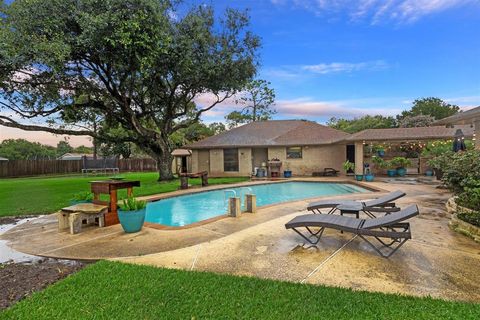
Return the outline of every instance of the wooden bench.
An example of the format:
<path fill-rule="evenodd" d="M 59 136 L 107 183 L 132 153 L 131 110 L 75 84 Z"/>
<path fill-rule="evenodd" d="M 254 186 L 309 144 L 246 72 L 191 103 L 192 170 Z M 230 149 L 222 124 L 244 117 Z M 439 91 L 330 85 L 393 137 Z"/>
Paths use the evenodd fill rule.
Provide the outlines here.
<path fill-rule="evenodd" d="M 188 189 L 188 178 L 201 178 L 202 183 L 202 186 L 208 186 L 208 172 L 206 171 L 201 171 L 203 172 L 193 173 L 180 173 L 180 189 Z"/>
<path fill-rule="evenodd" d="M 81 232 L 83 221 L 86 221 L 87 225 L 96 223 L 95 222 L 98 218 L 98 227 L 105 227 L 105 215 L 108 211 L 108 206 L 95 204 L 91 203 L 82 203 L 71 206 L 64 208 L 57 213 L 58 223 L 58 228 L 60 232 L 68 228 L 71 234 L 75 234 Z"/>

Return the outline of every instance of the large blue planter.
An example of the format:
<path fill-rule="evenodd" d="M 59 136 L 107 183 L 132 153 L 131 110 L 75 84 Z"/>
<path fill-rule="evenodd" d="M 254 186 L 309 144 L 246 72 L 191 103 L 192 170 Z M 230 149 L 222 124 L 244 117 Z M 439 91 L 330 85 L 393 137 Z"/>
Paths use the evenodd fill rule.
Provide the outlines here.
<path fill-rule="evenodd" d="M 140 210 L 134 211 L 126 211 L 118 210 L 118 217 L 123 229 L 127 233 L 134 233 L 140 231 L 142 228 L 145 220 L 146 208 Z"/>
<path fill-rule="evenodd" d="M 358 181 L 362 181 L 363 179 L 363 175 L 356 174 L 355 177 L 356 180 Z"/>
<path fill-rule="evenodd" d="M 365 181 L 370 182 L 374 181 L 374 175 L 372 174 L 366 174 L 365 177 Z"/>
<path fill-rule="evenodd" d="M 292 171 L 290 170 L 285 170 L 284 172 L 284 176 L 285 178 L 289 178 L 292 177 Z"/>
<path fill-rule="evenodd" d="M 389 169 L 387 170 L 387 174 L 389 177 L 393 177 L 396 176 L 397 172 L 397 170 L 395 169 Z"/>
<path fill-rule="evenodd" d="M 401 168 L 397 168 L 396 171 L 397 175 L 401 177 L 405 176 L 406 174 L 406 169 L 402 167 Z"/>

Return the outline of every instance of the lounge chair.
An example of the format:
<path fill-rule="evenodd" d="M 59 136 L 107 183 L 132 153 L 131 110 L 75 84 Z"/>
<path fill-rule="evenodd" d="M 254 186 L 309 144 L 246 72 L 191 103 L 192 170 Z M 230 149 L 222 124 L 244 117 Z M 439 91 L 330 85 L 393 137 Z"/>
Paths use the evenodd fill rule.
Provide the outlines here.
<path fill-rule="evenodd" d="M 324 200 L 310 203 L 306 209 L 315 213 L 322 213 L 320 209 L 330 209 L 326 214 L 331 214 L 338 210 L 344 213 L 353 213 L 357 212 L 362 211 L 366 212 L 369 216 L 374 217 L 374 214 L 368 214 L 379 208 L 382 210 L 387 207 L 395 208 L 395 204 L 394 201 L 406 195 L 403 191 L 397 190 L 378 198 L 367 201 L 357 200 Z M 391 211 L 399 211 L 395 209 Z M 358 213 L 357 216 L 358 219 Z"/>
<path fill-rule="evenodd" d="M 402 210 L 382 217 L 370 219 L 359 219 L 337 215 L 315 214 L 308 214 L 295 217 L 285 225 L 286 229 L 292 229 L 310 244 L 315 245 L 319 242 L 323 233 L 326 228 L 334 229 L 355 234 L 364 240 L 378 253 L 383 257 L 388 258 L 394 253 L 409 239 L 411 239 L 410 224 L 402 221 L 404 221 L 419 214 L 417 205 L 411 205 Z M 372 237 L 378 241 L 381 245 L 377 246 L 367 239 L 368 236 Z M 308 234 L 306 235 L 299 231 L 298 228 L 305 228 Z M 320 228 L 316 231 L 312 230 L 316 227 Z"/>

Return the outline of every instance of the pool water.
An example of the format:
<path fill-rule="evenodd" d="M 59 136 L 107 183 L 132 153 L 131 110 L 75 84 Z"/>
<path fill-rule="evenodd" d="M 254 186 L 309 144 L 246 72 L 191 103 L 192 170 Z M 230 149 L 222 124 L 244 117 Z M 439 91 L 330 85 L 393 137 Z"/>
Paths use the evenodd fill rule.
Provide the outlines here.
<path fill-rule="evenodd" d="M 256 195 L 257 203 L 257 207 L 272 204 L 323 196 L 328 196 L 348 194 L 370 191 L 354 184 L 327 183 L 321 182 L 295 182 L 288 182 L 254 185 L 247 187 L 228 188 L 190 194 L 168 198 L 148 203 L 147 206 L 146 222 L 154 223 L 171 226 L 183 226 L 215 217 L 227 213 L 228 203 L 228 198 L 235 196 L 240 197 L 243 207 L 245 194 L 251 193 Z"/>

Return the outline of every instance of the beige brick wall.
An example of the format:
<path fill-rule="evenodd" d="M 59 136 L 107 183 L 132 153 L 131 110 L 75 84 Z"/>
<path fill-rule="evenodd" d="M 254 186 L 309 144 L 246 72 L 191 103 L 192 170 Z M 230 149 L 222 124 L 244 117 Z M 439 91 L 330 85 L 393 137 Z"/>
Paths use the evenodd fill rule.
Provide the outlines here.
<path fill-rule="evenodd" d="M 252 171 L 252 157 L 251 148 L 238 148 L 239 166 L 239 172 L 224 172 L 223 153 L 223 149 L 210 149 L 210 176 L 249 176 Z"/>
<path fill-rule="evenodd" d="M 286 147 L 276 147 L 268 148 L 268 159 L 277 158 L 283 162 L 282 170 L 285 170 L 287 163 L 294 176 L 302 176 L 304 175 L 309 176 L 316 171 L 322 171 L 326 167 L 332 167 L 342 172 L 342 164 L 346 158 L 346 149 L 345 145 L 330 145 L 326 146 L 302 146 L 302 159 L 286 159 Z M 223 172 L 223 149 L 210 149 L 210 176 L 249 176 L 253 170 L 252 165 L 252 153 L 251 148 L 239 148 L 239 172 Z M 194 149 L 192 152 L 192 172 L 198 172 L 198 154 Z"/>
<path fill-rule="evenodd" d="M 198 150 L 192 150 L 191 161 L 191 172 L 198 172 Z"/>
<path fill-rule="evenodd" d="M 326 167 L 330 167 L 342 171 L 341 167 L 346 158 L 346 145 L 330 145 L 326 146 L 302 146 L 302 159 L 286 159 L 286 147 L 281 147 L 269 148 L 268 153 L 269 159 L 276 158 L 280 159 L 282 162 L 282 170 L 286 170 L 288 168 L 292 171 L 293 175 L 302 176 L 310 176 L 314 172 L 322 172 Z"/>

